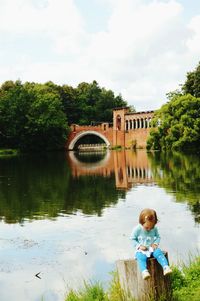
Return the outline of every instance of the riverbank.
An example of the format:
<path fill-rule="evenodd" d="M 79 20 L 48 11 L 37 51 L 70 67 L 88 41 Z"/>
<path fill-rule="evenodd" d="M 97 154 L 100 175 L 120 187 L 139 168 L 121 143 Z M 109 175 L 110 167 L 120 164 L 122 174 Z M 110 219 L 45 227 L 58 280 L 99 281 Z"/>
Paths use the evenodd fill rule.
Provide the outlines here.
<path fill-rule="evenodd" d="M 187 266 L 183 263 L 178 267 L 173 265 L 173 273 L 171 274 L 172 292 L 172 297 L 171 301 L 200 301 L 200 256 L 196 256 L 198 257 L 193 258 Z M 82 290 L 78 291 L 71 290 L 66 297 L 65 301 L 134 301 L 132 297 L 127 296 L 121 288 L 119 283 L 117 274 L 113 272 L 113 278 L 111 282 L 107 291 L 105 291 L 100 283 L 92 284 L 85 284 L 85 286 Z M 161 300 L 164 301 L 169 301 L 171 300 Z"/>

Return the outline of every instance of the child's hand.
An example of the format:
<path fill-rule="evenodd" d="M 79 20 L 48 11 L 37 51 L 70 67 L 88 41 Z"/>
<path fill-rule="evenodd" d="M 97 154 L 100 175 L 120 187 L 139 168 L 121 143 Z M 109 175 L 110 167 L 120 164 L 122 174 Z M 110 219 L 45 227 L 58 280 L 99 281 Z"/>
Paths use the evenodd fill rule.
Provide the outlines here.
<path fill-rule="evenodd" d="M 154 249 L 153 250 L 157 249 L 158 245 L 157 244 L 153 244 L 150 246 Z"/>
<path fill-rule="evenodd" d="M 148 250 L 146 249 L 148 248 L 142 245 L 139 247 L 140 250 L 144 251 Z"/>

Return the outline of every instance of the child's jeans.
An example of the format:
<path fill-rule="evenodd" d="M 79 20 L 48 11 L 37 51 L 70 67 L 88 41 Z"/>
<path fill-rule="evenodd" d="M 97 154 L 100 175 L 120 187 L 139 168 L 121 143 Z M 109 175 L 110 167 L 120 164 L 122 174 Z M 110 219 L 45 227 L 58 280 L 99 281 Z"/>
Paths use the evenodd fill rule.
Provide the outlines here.
<path fill-rule="evenodd" d="M 157 260 L 162 267 L 170 265 L 168 263 L 168 262 L 161 249 L 158 248 L 154 250 L 151 255 Z M 135 255 L 139 265 L 140 270 L 143 271 L 147 269 L 147 256 L 141 252 L 136 252 L 136 254 Z"/>

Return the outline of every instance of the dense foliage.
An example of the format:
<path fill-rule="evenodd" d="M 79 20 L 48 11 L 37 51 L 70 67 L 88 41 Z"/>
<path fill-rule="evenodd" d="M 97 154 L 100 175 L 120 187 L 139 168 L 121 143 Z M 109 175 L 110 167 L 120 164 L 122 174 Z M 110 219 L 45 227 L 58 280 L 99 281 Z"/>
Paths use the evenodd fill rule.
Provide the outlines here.
<path fill-rule="evenodd" d="M 194 150 L 200 149 L 200 63 L 194 72 L 188 73 L 186 81 L 182 88 L 182 91 L 178 91 L 172 92 L 168 94 L 169 101 L 165 104 L 156 112 L 155 117 L 153 121 L 155 125 L 160 125 L 156 128 L 152 129 L 147 145 L 148 149 L 159 149 L 169 150 L 174 149 L 179 150 L 196 149 Z"/>
<path fill-rule="evenodd" d="M 90 122 L 112 122 L 113 114 L 113 108 L 125 106 L 128 104 L 123 100 L 121 95 L 115 96 L 113 92 L 104 88 L 100 88 L 97 82 L 93 80 L 93 82 L 89 84 L 84 82 L 79 84 L 76 89 L 65 85 L 59 88 L 60 93 L 65 113 L 68 119 L 69 124 L 74 123 L 82 125 L 87 125 L 92 123 Z"/>
<path fill-rule="evenodd" d="M 200 61 L 197 67 L 194 71 L 190 72 L 187 73 L 187 75 L 186 82 L 184 84 L 182 88 L 183 93 L 186 94 L 190 94 L 198 98 L 199 96 L 200 98 Z"/>
<path fill-rule="evenodd" d="M 76 89 L 66 85 L 60 86 L 50 82 L 44 84 L 32 83 L 27 82 L 23 84 L 19 80 L 15 82 L 11 81 L 6 81 L 0 88 L 0 148 L 17 148 L 23 150 L 34 150 L 38 149 L 42 150 L 57 149 L 63 148 L 66 141 L 67 134 L 71 123 L 84 124 L 90 124 L 92 121 L 99 122 L 105 121 L 112 122 L 112 110 L 116 107 L 124 106 L 127 104 L 120 95 L 115 97 L 114 92 L 99 87 L 96 81 L 90 83 L 80 83 Z"/>
<path fill-rule="evenodd" d="M 63 111 L 62 103 L 58 92 L 47 83 L 43 85 L 39 84 L 25 83 L 24 85 L 19 81 L 14 82 L 8 81 L 1 86 L 0 93 L 0 147 L 15 148 L 24 150 L 31 149 L 57 149 L 62 148 L 66 140 L 67 130 L 67 121 L 65 113 Z"/>

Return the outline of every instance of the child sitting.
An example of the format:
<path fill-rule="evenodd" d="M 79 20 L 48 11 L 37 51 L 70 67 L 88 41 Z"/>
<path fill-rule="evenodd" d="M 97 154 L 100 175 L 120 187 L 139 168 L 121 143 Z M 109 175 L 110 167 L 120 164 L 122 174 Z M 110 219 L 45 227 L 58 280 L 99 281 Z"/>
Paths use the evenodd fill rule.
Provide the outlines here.
<path fill-rule="evenodd" d="M 142 277 L 146 280 L 151 276 L 147 268 L 147 258 L 151 256 L 157 259 L 157 260 L 163 269 L 163 274 L 166 275 L 172 273 L 167 260 L 160 248 L 158 247 L 160 240 L 160 236 L 157 227 L 155 226 L 158 220 L 155 210 L 151 209 L 145 209 L 141 211 L 139 218 L 139 224 L 133 230 L 130 239 L 133 240 L 134 246 L 136 247 L 135 256 L 138 262 L 139 267 L 142 273 Z"/>

